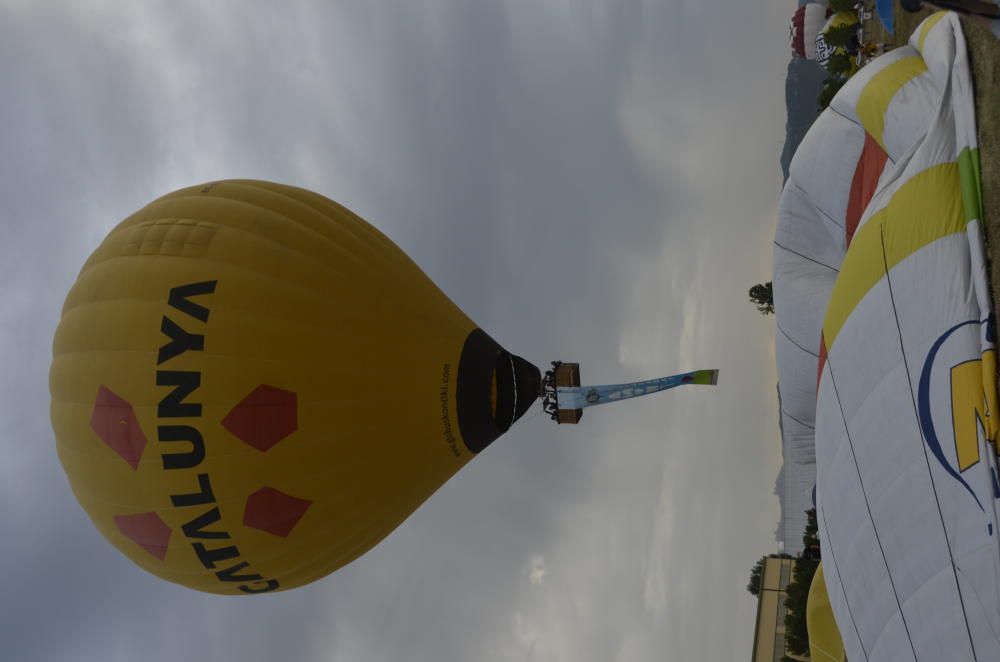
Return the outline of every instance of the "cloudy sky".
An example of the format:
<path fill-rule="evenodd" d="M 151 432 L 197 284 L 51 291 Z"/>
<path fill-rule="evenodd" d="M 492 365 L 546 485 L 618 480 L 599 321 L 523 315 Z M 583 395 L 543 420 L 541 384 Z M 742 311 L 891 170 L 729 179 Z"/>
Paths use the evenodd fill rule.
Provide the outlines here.
<path fill-rule="evenodd" d="M 339 2 L 0 0 L 0 277 L 0 568 L 0 656 L 6 661 L 262 660 L 613 661 L 745 659 L 750 653 L 756 603 L 744 589 L 754 559 L 773 550 L 779 508 L 771 490 L 780 464 L 771 324 L 746 301 L 748 286 L 770 278 L 770 245 L 780 184 L 788 20 L 794 1 L 611 0 L 343 0 Z M 624 381 L 697 368 L 721 368 L 719 387 L 684 389 L 587 413 L 580 426 L 555 426 L 542 415 L 525 421 L 459 473 L 379 547 L 314 586 L 276 595 L 237 599 L 199 594 L 145 575 L 102 539 L 74 500 L 59 464 L 48 419 L 47 366 L 62 300 L 87 256 L 118 221 L 159 195 L 192 183 L 234 177 L 264 178 L 309 188 L 341 202 L 384 230 L 477 322 L 508 348 L 541 366 L 554 359 L 580 361 L 585 382 Z"/>

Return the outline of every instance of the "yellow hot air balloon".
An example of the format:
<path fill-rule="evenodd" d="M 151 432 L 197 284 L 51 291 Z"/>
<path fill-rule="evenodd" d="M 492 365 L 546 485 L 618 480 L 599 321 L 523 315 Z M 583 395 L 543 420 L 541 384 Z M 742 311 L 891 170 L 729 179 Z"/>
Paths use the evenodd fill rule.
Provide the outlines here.
<path fill-rule="evenodd" d="M 811 659 L 816 662 L 841 662 L 845 659 L 844 646 L 833 612 L 826 588 L 822 562 L 816 570 L 808 593 L 806 611 L 807 630 L 809 635 L 810 653 Z"/>
<path fill-rule="evenodd" d="M 443 483 L 519 418 L 540 393 L 539 369 L 502 348 L 460 311 L 401 250 L 369 224 L 334 202 L 299 188 L 258 181 L 225 181 L 180 190 L 154 201 L 117 226 L 88 260 L 68 296 L 55 338 L 50 378 L 52 419 L 59 455 L 76 497 L 105 537 L 134 562 L 159 577 L 203 591 L 240 595 L 288 589 L 317 580 L 362 554 L 392 531 Z"/>

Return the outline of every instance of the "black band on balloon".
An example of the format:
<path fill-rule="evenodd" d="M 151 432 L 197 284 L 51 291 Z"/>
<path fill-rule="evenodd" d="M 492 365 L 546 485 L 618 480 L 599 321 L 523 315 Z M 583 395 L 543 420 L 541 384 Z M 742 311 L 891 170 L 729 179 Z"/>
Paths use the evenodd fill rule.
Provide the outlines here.
<path fill-rule="evenodd" d="M 521 417 L 538 396 L 540 391 L 540 373 L 538 368 L 521 358 L 510 354 L 480 329 L 476 329 L 466 338 L 459 362 L 456 392 L 456 403 L 460 433 L 469 452 L 478 453 L 509 429 L 510 425 Z M 495 412 L 491 410 L 490 389 L 495 374 L 497 387 Z"/>
<path fill-rule="evenodd" d="M 491 410 L 490 395 L 491 383 L 496 360 L 504 350 L 482 330 L 477 328 L 471 332 L 464 343 L 459 363 L 456 390 L 456 404 L 460 434 L 468 450 L 473 453 L 479 453 L 504 432 L 496 426 Z"/>

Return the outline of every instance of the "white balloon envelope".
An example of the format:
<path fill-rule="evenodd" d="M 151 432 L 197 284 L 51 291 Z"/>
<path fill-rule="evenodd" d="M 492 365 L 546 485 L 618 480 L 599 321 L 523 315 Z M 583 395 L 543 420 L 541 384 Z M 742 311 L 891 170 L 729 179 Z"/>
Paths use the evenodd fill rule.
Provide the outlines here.
<path fill-rule="evenodd" d="M 783 410 L 793 410 L 806 425 L 801 445 L 808 447 L 807 426 L 813 424 L 818 517 L 827 589 L 849 660 L 1000 660 L 1000 547 L 997 512 L 1000 483 L 997 478 L 995 331 L 986 276 L 972 85 L 961 26 L 955 14 L 941 13 L 930 16 L 914 33 L 909 44 L 873 61 L 848 82 L 799 147 L 781 204 L 775 250 L 774 295 L 778 326 L 777 355 Z"/>

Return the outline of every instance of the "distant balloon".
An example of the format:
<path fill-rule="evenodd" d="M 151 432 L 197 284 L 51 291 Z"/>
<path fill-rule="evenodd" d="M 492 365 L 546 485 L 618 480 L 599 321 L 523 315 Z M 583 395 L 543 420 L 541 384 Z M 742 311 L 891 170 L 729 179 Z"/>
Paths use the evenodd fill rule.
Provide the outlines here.
<path fill-rule="evenodd" d="M 826 66 L 832 56 L 839 53 L 847 53 L 848 51 L 844 46 L 833 46 L 827 43 L 826 38 L 826 34 L 833 28 L 844 26 L 854 25 L 858 23 L 858 17 L 856 13 L 852 11 L 842 11 L 834 14 L 825 22 L 815 37 L 814 52 L 815 50 L 815 58 L 819 64 Z"/>
<path fill-rule="evenodd" d="M 798 8 L 790 21 L 790 43 L 794 56 L 812 60 L 816 59 L 815 42 L 816 38 L 827 19 L 832 13 L 825 4 L 814 2 L 809 2 Z"/>
<path fill-rule="evenodd" d="M 297 188 L 259 181 L 228 181 L 183 189 L 152 202 L 115 228 L 85 264 L 66 301 L 55 338 L 50 378 L 52 419 L 59 455 L 76 497 L 103 535 L 128 557 L 156 576 L 203 591 L 239 595 L 288 589 L 315 581 L 356 558 L 389 534 L 450 477 L 520 418 L 540 393 L 540 370 L 505 350 L 461 312 L 397 246 L 365 221 L 332 201 Z"/>

